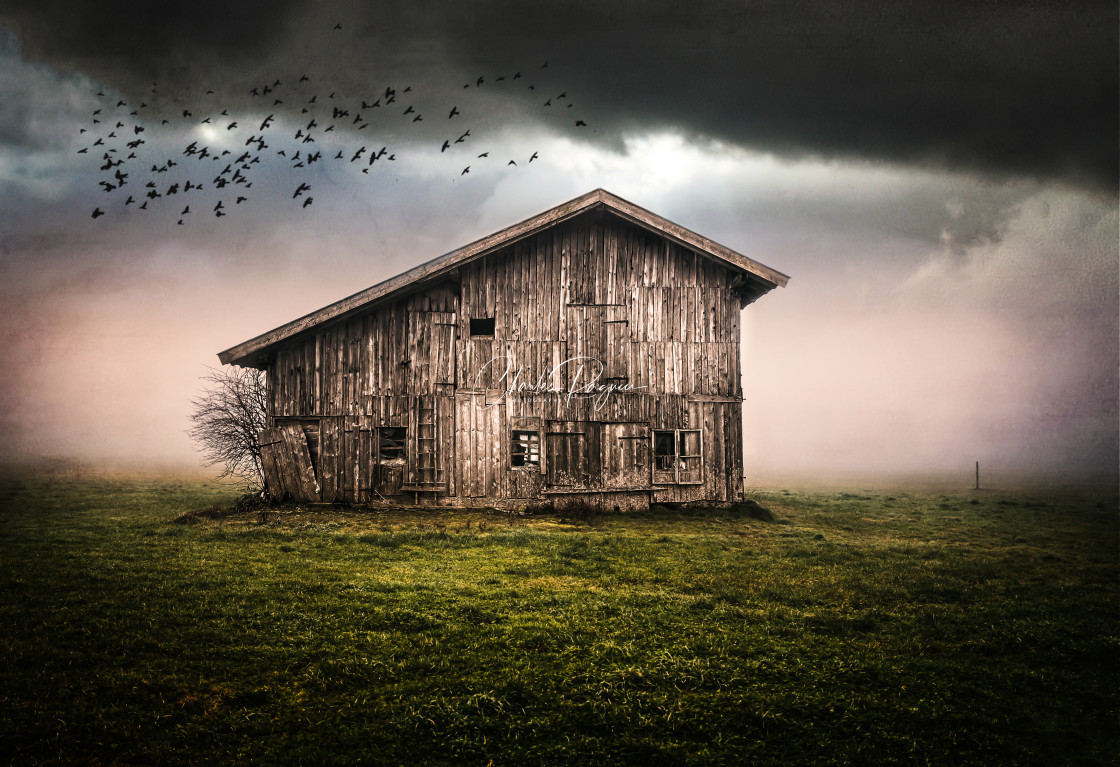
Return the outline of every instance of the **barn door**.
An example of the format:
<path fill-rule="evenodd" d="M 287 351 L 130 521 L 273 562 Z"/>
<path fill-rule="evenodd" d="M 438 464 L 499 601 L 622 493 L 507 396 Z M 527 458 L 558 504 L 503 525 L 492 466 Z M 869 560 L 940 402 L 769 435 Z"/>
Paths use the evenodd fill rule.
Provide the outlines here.
<path fill-rule="evenodd" d="M 564 382 L 567 387 L 585 385 L 596 381 L 600 384 L 629 382 L 629 354 L 630 332 L 626 306 L 613 304 L 581 305 L 569 304 L 565 338 L 570 358 L 579 360 L 583 367 L 579 380 L 573 382 L 570 377 L 579 372 L 580 365 L 565 366 L 564 373 L 570 378 Z"/>
<path fill-rule="evenodd" d="M 494 389 L 489 400 L 486 393 L 456 393 L 455 427 L 454 494 L 461 497 L 500 497 L 502 493 L 502 478 L 505 472 L 505 464 L 503 460 L 504 428 L 504 402 L 497 398 L 500 392 Z"/>
<path fill-rule="evenodd" d="M 597 487 L 601 482 L 600 424 L 596 422 L 562 421 L 553 421 L 548 423 L 546 435 L 546 462 L 548 485 L 555 487 Z"/>
<path fill-rule="evenodd" d="M 567 307 L 566 340 L 569 359 L 574 360 L 573 364 L 565 365 L 562 372 L 565 378 L 563 384 L 566 389 L 585 386 L 593 381 L 606 375 L 603 330 L 604 307 L 599 305 L 579 304 L 569 304 Z"/>
<path fill-rule="evenodd" d="M 275 498 L 291 497 L 299 500 L 320 501 L 320 487 L 313 465 L 304 423 L 286 423 L 260 433 L 259 438 L 267 490 Z M 316 448 L 318 444 L 317 423 L 314 429 Z"/>
<path fill-rule="evenodd" d="M 412 382 L 415 391 L 427 393 L 433 391 L 434 384 L 454 384 L 456 379 L 456 356 L 455 352 L 456 316 L 455 312 L 441 312 L 410 310 L 408 314 L 409 358 Z"/>
<path fill-rule="evenodd" d="M 644 488 L 650 485 L 649 441 L 649 425 L 642 423 L 604 423 L 603 427 L 602 442 L 602 466 L 604 486 L 615 488 Z"/>

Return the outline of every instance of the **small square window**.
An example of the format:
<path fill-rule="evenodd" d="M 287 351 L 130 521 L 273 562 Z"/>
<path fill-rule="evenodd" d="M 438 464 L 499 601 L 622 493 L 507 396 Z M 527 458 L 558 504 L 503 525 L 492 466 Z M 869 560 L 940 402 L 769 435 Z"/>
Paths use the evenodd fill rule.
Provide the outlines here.
<path fill-rule="evenodd" d="M 494 336 L 495 332 L 495 317 L 487 318 L 470 318 L 470 336 Z"/>
<path fill-rule="evenodd" d="M 540 467 L 540 437 L 538 431 L 513 430 L 512 434 L 510 454 L 512 467 Z"/>
<path fill-rule="evenodd" d="M 405 445 L 407 429 L 403 427 L 383 427 L 378 429 L 378 453 L 379 463 L 386 464 L 401 464 L 405 463 L 406 449 Z"/>

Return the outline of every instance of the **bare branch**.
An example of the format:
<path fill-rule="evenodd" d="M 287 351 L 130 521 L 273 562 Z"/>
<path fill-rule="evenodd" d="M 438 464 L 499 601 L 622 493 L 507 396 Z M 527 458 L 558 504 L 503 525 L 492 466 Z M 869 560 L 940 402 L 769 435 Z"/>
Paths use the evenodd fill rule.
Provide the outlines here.
<path fill-rule="evenodd" d="M 257 489 L 263 486 L 263 472 L 258 434 L 266 427 L 266 387 L 264 371 L 234 366 L 220 369 L 207 368 L 210 372 L 201 379 L 208 384 L 203 394 L 191 401 L 193 426 L 187 433 L 197 442 L 209 465 L 220 465 L 224 468 L 221 476 L 241 478 Z"/>

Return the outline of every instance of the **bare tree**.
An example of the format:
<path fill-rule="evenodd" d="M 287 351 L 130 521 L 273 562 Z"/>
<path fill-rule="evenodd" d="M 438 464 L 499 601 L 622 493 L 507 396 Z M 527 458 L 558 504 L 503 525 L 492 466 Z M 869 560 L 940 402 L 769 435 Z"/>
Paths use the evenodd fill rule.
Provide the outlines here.
<path fill-rule="evenodd" d="M 208 384 L 202 395 L 191 401 L 193 426 L 187 433 L 197 442 L 209 465 L 223 465 L 222 477 L 233 477 L 245 480 L 253 488 L 263 488 L 263 470 L 258 434 L 266 427 L 266 389 L 264 372 L 255 369 L 232 366 L 220 369 L 208 368 L 209 373 L 201 379 Z"/>

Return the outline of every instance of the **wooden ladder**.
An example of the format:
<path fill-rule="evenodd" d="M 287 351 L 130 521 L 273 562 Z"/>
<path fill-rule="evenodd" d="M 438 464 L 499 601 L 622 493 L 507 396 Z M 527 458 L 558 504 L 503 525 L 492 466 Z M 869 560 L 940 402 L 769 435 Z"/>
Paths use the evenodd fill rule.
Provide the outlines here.
<path fill-rule="evenodd" d="M 416 488 L 436 490 L 440 488 L 443 483 L 443 472 L 438 462 L 438 447 L 437 426 L 435 416 L 435 403 L 428 404 L 421 401 L 417 422 L 417 459 Z"/>

